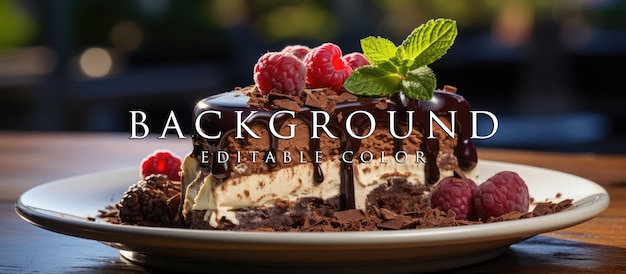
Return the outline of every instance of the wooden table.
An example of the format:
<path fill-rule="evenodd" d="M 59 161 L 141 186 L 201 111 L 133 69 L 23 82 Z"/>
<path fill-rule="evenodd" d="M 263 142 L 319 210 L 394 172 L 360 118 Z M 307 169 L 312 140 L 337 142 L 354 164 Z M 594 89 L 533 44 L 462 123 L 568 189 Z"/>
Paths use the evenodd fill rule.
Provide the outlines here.
<path fill-rule="evenodd" d="M 171 137 L 161 139 L 151 136 L 141 140 L 130 140 L 128 134 L 110 133 L 26 133 L 0 132 L 0 273 L 33 272 L 78 272 L 101 273 L 128 271 L 133 272 L 154 272 L 150 268 L 130 263 L 121 259 L 117 251 L 96 241 L 66 236 L 35 227 L 22 220 L 15 212 L 14 203 L 19 194 L 36 185 L 71 176 L 100 171 L 137 166 L 143 157 L 156 149 L 168 148 L 181 156 L 190 151 L 190 140 Z M 474 272 L 499 272 L 504 271 L 536 273 L 596 272 L 626 272 L 626 155 L 566 154 L 510 150 L 480 149 L 479 154 L 481 159 L 485 159 L 533 165 L 562 171 L 587 178 L 602 185 L 610 193 L 611 205 L 603 213 L 588 222 L 569 228 L 536 236 L 525 241 L 513 245 L 501 256 L 484 263 L 452 271 L 461 273 Z"/>

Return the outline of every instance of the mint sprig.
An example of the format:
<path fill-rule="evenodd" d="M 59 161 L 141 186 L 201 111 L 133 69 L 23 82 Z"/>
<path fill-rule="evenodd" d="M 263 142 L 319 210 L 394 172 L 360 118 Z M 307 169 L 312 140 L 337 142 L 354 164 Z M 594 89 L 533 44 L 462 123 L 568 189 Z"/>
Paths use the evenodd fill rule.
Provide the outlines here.
<path fill-rule="evenodd" d="M 363 53 L 370 62 L 371 66 L 363 66 L 354 71 L 345 81 L 343 87 L 352 94 L 364 96 L 384 96 L 399 92 L 403 92 L 407 97 L 420 100 L 429 100 L 432 96 L 437 83 L 435 75 L 428 65 L 442 57 L 453 44 L 458 32 L 455 21 L 448 19 L 431 20 L 417 28 L 398 46 L 386 38 L 378 37 L 368 37 L 361 40 L 361 45 Z"/>

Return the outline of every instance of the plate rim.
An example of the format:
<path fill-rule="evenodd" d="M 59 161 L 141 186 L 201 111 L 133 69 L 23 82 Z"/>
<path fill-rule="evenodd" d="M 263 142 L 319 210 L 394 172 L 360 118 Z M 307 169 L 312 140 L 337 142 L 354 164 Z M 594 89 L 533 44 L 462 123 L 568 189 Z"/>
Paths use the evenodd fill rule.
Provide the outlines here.
<path fill-rule="evenodd" d="M 377 249 L 381 246 L 408 247 L 438 246 L 462 243 L 473 243 L 485 241 L 517 238 L 521 240 L 534 235 L 564 228 L 582 223 L 598 215 L 608 207 L 610 200 L 608 193 L 601 185 L 579 176 L 555 170 L 527 165 L 495 161 L 481 160 L 480 165 L 506 165 L 513 168 L 525 169 L 529 168 L 577 179 L 587 184 L 592 184 L 597 189 L 597 193 L 590 193 L 589 200 L 573 209 L 546 216 L 502 222 L 453 227 L 415 229 L 392 231 L 337 232 L 259 232 L 195 230 L 183 228 L 173 228 L 130 226 L 90 221 L 83 217 L 55 216 L 60 212 L 51 212 L 25 204 L 23 198 L 30 193 L 38 191 L 40 187 L 61 184 L 90 177 L 135 172 L 136 168 L 126 168 L 85 174 L 52 181 L 32 188 L 20 195 L 15 204 L 16 213 L 26 221 L 42 228 L 66 235 L 109 243 L 121 243 L 119 236 L 124 235 L 124 244 L 136 244 L 149 246 L 170 247 L 186 246 L 203 249 L 202 245 L 210 244 L 210 248 L 229 248 L 229 244 L 235 249 L 247 248 L 254 249 L 265 247 L 292 249 L 307 248 L 324 248 L 331 246 L 348 250 L 366 248 Z M 165 241 L 144 241 L 146 237 L 162 237 L 167 234 Z M 542 222 L 538 226 L 536 220 L 540 219 L 552 218 L 554 222 Z M 492 233 L 484 236 L 486 228 Z M 531 224 L 534 229 L 527 229 Z"/>

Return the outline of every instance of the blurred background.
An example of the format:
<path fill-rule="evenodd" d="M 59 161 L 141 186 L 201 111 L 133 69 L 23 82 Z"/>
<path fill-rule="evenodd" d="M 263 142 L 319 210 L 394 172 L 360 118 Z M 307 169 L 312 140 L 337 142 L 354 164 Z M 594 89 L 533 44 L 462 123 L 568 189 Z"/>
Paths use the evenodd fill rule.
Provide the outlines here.
<path fill-rule="evenodd" d="M 42 1 L 32 0 L 0 0 L 0 131 L 101 131 L 130 132 L 130 110 L 144 110 L 148 115 L 148 123 L 154 132 L 160 132 L 171 110 L 175 111 L 185 132 L 190 132 L 192 108 L 198 99 L 252 83 L 252 68 L 263 52 L 279 50 L 288 44 L 303 44 L 313 47 L 327 41 L 337 43 L 345 52 L 360 51 L 359 39 L 372 35 L 386 37 L 398 44 L 416 27 L 430 19 L 441 17 L 456 19 L 460 34 L 448 54 L 430 66 L 438 77 L 438 86 L 453 85 L 471 102 L 474 109 L 487 110 L 496 114 L 500 122 L 497 134 L 491 139 L 477 142 L 479 146 L 546 150 L 609 153 L 626 153 L 626 89 L 621 85 L 626 57 L 626 1 L 610 0 L 565 0 L 543 1 L 503 0 L 433 0 L 305 1 L 198 0 L 190 1 L 152 0 Z M 492 124 L 480 122 L 481 132 L 490 132 Z"/>

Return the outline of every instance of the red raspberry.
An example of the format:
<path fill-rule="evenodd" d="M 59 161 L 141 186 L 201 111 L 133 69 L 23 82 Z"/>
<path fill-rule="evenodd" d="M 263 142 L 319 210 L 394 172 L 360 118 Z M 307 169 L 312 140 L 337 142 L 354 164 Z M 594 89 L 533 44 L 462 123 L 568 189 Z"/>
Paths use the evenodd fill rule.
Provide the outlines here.
<path fill-rule="evenodd" d="M 473 197 L 475 210 L 477 214 L 484 222 L 490 217 L 497 217 L 510 212 L 527 212 L 529 208 L 529 203 L 530 199 L 529 195 L 528 188 L 523 179 L 516 173 L 512 171 L 503 171 L 496 174 L 483 183 L 478 186 Z"/>
<path fill-rule="evenodd" d="M 370 65 L 370 63 L 365 56 L 361 53 L 357 52 L 353 52 L 345 55 L 342 58 L 346 64 L 347 63 L 353 70 L 355 70 L 361 66 Z"/>
<path fill-rule="evenodd" d="M 281 52 L 290 53 L 294 54 L 298 59 L 303 60 L 306 55 L 310 50 L 310 48 L 306 46 L 302 45 L 289 45 L 282 49 Z"/>
<path fill-rule="evenodd" d="M 143 179 L 147 177 L 147 176 L 152 175 L 163 174 L 168 176 L 170 180 L 175 181 L 180 181 L 181 178 L 179 173 L 181 169 L 181 164 L 182 162 L 180 158 L 171 152 L 166 150 L 158 150 L 149 155 L 145 157 L 141 163 L 140 173 Z"/>
<path fill-rule="evenodd" d="M 451 208 L 456 214 L 456 220 L 477 220 L 473 205 L 472 196 L 477 186 L 475 182 L 469 179 L 463 179 L 454 177 L 447 177 L 441 180 L 434 189 L 431 194 L 431 208 L 437 208 L 443 211 L 447 211 Z"/>
<path fill-rule="evenodd" d="M 342 91 L 342 86 L 347 77 L 350 75 L 353 70 L 349 65 L 342 60 L 342 54 L 341 50 L 337 45 L 330 43 L 325 43 L 313 49 L 305 56 L 304 61 L 307 69 L 306 82 L 311 88 L 325 88 L 329 87 L 338 92 Z"/>
<path fill-rule="evenodd" d="M 306 69 L 304 63 L 293 54 L 280 52 L 269 52 L 260 57 L 254 68 L 254 80 L 261 93 L 266 95 L 274 89 L 285 94 L 298 95 L 305 86 Z"/>

